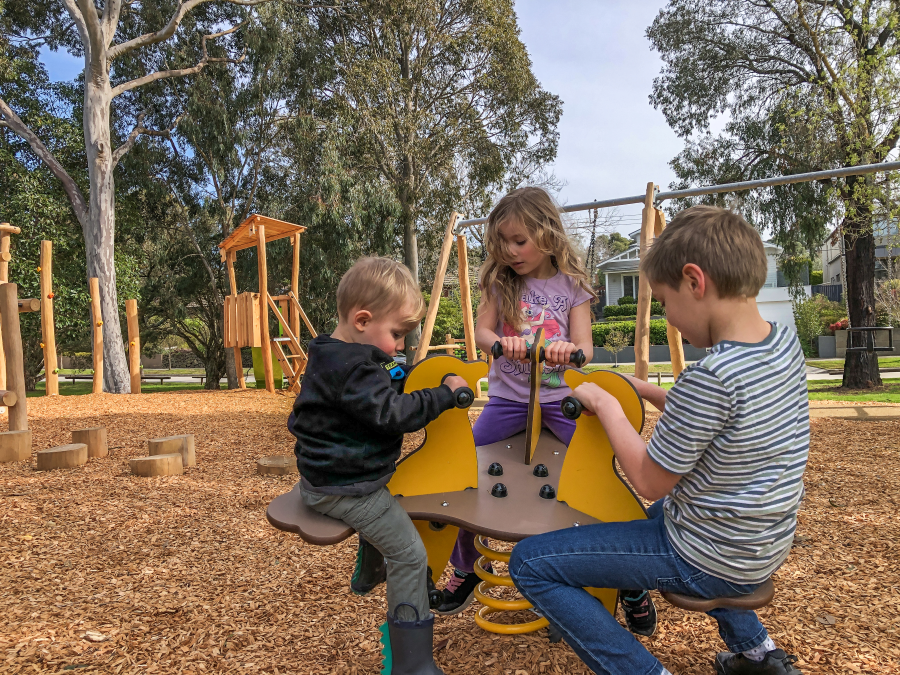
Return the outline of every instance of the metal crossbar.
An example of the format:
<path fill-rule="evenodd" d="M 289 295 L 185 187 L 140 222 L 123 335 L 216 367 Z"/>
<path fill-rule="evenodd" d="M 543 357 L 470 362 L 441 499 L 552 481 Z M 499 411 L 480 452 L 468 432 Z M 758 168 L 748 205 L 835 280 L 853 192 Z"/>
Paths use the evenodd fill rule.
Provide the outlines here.
<path fill-rule="evenodd" d="M 680 198 L 749 190 L 758 188 L 814 181 L 853 175 L 862 175 L 874 173 L 893 171 L 900 169 L 900 161 L 872 164 L 822 171 L 773 177 L 755 180 L 656 193 L 654 203 L 658 204 L 666 200 Z M 567 213 L 635 204 L 644 204 L 646 198 L 645 194 L 583 203 L 560 207 L 560 212 Z M 487 216 L 460 221 L 456 224 L 455 233 L 459 234 L 468 227 L 487 223 Z"/>

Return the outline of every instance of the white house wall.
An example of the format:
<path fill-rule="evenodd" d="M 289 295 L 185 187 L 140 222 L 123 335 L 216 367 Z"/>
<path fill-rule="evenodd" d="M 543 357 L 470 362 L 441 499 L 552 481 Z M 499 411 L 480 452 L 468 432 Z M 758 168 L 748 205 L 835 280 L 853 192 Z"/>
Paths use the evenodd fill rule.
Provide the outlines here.
<path fill-rule="evenodd" d="M 757 298 L 757 303 L 760 314 L 763 319 L 789 326 L 792 330 L 796 331 L 796 327 L 789 290 L 786 286 L 779 288 L 762 288 Z M 807 295 L 811 295 L 810 285 L 803 287 Z"/>
<path fill-rule="evenodd" d="M 606 275 L 607 281 L 607 305 L 617 305 L 620 298 L 623 297 L 623 288 L 622 275 L 617 273 Z"/>

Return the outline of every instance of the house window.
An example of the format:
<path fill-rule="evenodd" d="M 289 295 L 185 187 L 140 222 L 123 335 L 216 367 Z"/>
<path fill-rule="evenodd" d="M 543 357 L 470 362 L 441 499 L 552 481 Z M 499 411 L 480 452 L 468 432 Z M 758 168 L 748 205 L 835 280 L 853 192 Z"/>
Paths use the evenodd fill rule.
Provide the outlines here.
<path fill-rule="evenodd" d="M 636 297 L 639 286 L 639 276 L 623 275 L 623 296 L 627 296 Z"/>

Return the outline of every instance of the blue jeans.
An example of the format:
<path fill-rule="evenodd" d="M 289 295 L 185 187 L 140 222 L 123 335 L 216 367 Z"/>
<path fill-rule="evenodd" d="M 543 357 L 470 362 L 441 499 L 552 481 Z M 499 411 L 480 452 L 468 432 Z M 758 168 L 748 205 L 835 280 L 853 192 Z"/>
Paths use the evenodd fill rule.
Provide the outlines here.
<path fill-rule="evenodd" d="M 519 591 L 553 624 L 559 628 L 567 642 L 594 672 L 629 675 L 658 675 L 663 669 L 661 663 L 593 597 L 584 588 L 655 589 L 706 598 L 743 595 L 754 591 L 759 584 L 740 585 L 715 577 L 696 568 L 675 552 L 667 538 L 661 499 L 648 510 L 648 520 L 593 525 L 570 528 L 528 538 L 516 544 L 508 569 Z M 722 608 L 707 613 L 717 620 L 720 635 L 731 652 L 747 651 L 761 645 L 769 637 L 754 611 Z"/>

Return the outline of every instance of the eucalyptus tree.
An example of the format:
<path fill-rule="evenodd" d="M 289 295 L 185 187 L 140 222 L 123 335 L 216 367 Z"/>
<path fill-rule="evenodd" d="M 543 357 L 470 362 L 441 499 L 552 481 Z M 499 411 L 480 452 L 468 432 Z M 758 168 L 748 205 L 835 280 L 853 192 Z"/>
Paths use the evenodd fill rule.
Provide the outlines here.
<path fill-rule="evenodd" d="M 895 1 L 875 0 L 670 0 L 646 33 L 665 64 L 655 82 L 650 101 L 663 112 L 671 128 L 691 142 L 673 164 L 683 183 L 751 178 L 774 173 L 792 173 L 881 162 L 895 149 L 900 133 L 900 7 Z M 856 327 L 875 326 L 873 217 L 881 197 L 881 186 L 871 177 L 851 176 L 831 183 L 778 188 L 765 193 L 739 198 L 755 206 L 760 226 L 770 225 L 795 260 L 822 240 L 826 222 L 837 212 L 846 251 L 846 281 L 850 321 Z M 843 383 L 850 388 L 881 384 L 876 357 L 863 352 L 847 352 Z M 693 134 L 708 132 L 711 120 L 721 114 L 729 120 L 722 135 L 697 138 Z"/>
<path fill-rule="evenodd" d="M 5 39 L 56 50 L 63 49 L 84 60 L 82 116 L 87 184 L 69 172 L 47 144 L 40 130 L 28 125 L 18 113 L 24 103 L 16 99 L 0 98 L 0 125 L 26 140 L 32 151 L 60 181 L 84 235 L 88 276 L 100 279 L 101 308 L 105 326 L 104 357 L 104 385 L 107 392 L 129 392 L 129 378 L 120 326 L 115 267 L 115 167 L 142 135 L 168 136 L 178 117 L 164 117 L 142 103 L 143 92 L 161 87 L 165 81 L 199 73 L 208 65 L 240 62 L 241 29 L 246 19 L 246 9 L 271 0 L 144 0 L 138 3 L 121 0 L 24 0 L 6 3 L 1 24 Z"/>
<path fill-rule="evenodd" d="M 349 0 L 336 7 L 310 8 L 309 13 L 323 43 L 322 57 L 335 68 L 333 80 L 322 92 L 331 99 L 336 115 L 355 138 L 359 169 L 377 172 L 389 186 L 399 207 L 398 225 L 402 233 L 404 261 L 418 281 L 419 275 L 418 235 L 444 224 L 451 208 L 461 203 L 464 191 L 486 192 L 501 184 L 509 168 L 523 157 L 543 165 L 554 159 L 557 145 L 556 126 L 562 109 L 558 97 L 544 90 L 532 72 L 530 60 L 521 40 L 512 0 Z"/>

